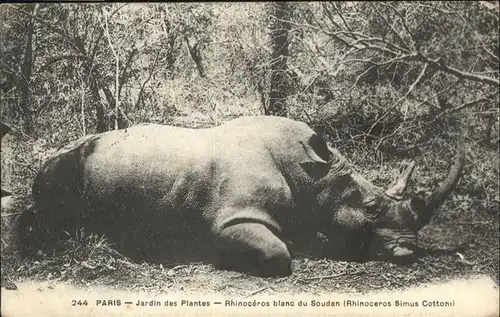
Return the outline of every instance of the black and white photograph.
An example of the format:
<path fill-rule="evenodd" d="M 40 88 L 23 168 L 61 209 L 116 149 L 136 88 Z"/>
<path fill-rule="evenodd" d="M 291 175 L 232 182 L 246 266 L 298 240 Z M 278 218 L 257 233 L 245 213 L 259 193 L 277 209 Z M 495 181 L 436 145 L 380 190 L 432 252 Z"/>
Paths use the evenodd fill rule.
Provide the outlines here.
<path fill-rule="evenodd" d="M 429 1 L 291 2 L 13 2 L 0 4 L 1 214 L 1 316 L 456 316 L 499 316 L 499 162 L 499 3 L 495 1 Z"/>

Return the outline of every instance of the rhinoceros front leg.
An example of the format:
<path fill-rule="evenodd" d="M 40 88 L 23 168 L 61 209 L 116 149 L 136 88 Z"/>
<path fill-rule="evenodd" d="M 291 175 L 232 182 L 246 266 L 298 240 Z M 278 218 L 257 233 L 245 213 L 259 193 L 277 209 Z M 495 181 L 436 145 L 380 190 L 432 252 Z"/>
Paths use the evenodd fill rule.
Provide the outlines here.
<path fill-rule="evenodd" d="M 221 230 L 217 235 L 215 242 L 215 264 L 217 268 L 222 269 L 244 272 L 259 276 L 286 276 L 291 274 L 291 257 L 286 244 L 268 229 L 265 225 L 258 223 L 239 223 L 227 227 Z"/>

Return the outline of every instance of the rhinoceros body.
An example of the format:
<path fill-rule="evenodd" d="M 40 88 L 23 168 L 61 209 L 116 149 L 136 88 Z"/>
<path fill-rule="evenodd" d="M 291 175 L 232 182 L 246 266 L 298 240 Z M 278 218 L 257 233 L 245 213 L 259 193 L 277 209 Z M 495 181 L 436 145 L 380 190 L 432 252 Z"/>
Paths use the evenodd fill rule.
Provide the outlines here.
<path fill-rule="evenodd" d="M 420 201 L 405 202 L 396 200 L 359 176 L 338 152 L 333 150 L 304 123 L 277 117 L 242 117 L 210 129 L 190 129 L 152 124 L 144 124 L 125 129 L 87 136 L 58 151 L 42 168 L 32 185 L 35 204 L 36 240 L 40 247 L 48 247 L 60 238 L 63 231 L 72 233 L 82 227 L 88 232 L 104 234 L 129 256 L 164 261 L 213 261 L 219 268 L 248 272 L 258 275 L 286 275 L 291 273 L 290 245 L 300 244 L 314 237 L 318 231 L 324 232 L 331 244 L 346 248 L 356 248 L 356 252 L 395 256 L 412 253 L 409 246 L 416 245 L 415 235 L 420 226 L 417 218 L 426 218 L 415 211 Z"/>

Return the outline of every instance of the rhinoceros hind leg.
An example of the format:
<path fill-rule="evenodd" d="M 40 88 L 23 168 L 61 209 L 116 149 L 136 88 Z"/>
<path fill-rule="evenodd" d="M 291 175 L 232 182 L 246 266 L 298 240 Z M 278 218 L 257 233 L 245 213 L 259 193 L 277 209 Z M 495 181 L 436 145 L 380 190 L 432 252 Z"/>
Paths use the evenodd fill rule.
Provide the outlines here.
<path fill-rule="evenodd" d="M 286 244 L 270 231 L 265 225 L 258 223 L 239 223 L 223 229 L 215 240 L 215 264 L 217 268 L 222 269 L 244 272 L 259 276 L 286 276 L 291 274 L 291 257 Z"/>

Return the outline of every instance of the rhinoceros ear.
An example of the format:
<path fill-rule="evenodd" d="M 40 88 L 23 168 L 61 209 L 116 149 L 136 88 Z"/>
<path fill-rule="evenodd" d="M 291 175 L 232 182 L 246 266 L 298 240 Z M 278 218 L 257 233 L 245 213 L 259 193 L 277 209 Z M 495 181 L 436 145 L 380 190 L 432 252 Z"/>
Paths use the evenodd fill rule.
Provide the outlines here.
<path fill-rule="evenodd" d="M 321 178 L 327 174 L 331 164 L 331 160 L 332 154 L 328 148 L 327 144 L 318 135 L 314 134 L 309 137 L 303 140 L 299 141 L 302 146 L 305 153 L 305 158 L 299 163 L 309 175 L 314 178 L 317 179 Z"/>
<path fill-rule="evenodd" d="M 332 154 L 325 141 L 321 139 L 318 135 L 314 134 L 309 137 L 303 140 L 299 141 L 301 144 L 308 158 L 308 159 L 300 163 L 314 163 L 329 164 Z"/>

